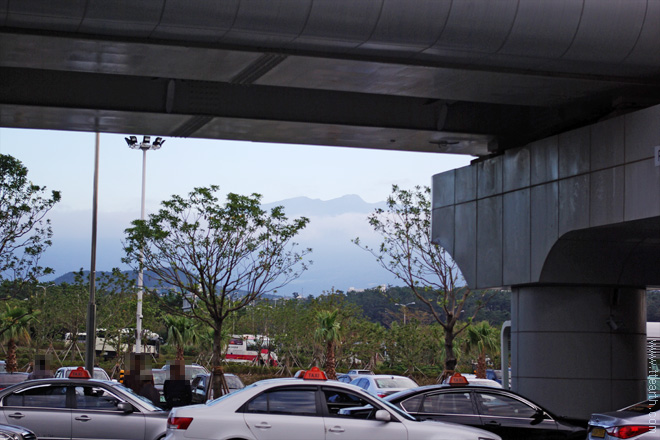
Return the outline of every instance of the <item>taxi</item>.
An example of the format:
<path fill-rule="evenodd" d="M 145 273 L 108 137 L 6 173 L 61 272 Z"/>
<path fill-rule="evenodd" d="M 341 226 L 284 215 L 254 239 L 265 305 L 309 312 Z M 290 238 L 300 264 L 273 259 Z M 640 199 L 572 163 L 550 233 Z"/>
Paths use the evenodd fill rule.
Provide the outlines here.
<path fill-rule="evenodd" d="M 315 367 L 306 372 L 303 379 L 273 379 L 257 382 L 233 393 L 225 395 L 204 405 L 178 407 L 171 410 L 168 420 L 166 440 L 212 439 L 217 440 L 241 439 L 252 440 L 324 440 L 330 438 L 340 440 L 362 440 L 368 438 L 383 440 L 405 439 L 412 440 L 502 440 L 499 436 L 480 429 L 441 422 L 422 422 L 378 398 L 352 385 L 335 381 L 328 381 L 323 371 Z M 361 407 L 369 410 L 345 414 L 342 410 L 351 407 Z"/>

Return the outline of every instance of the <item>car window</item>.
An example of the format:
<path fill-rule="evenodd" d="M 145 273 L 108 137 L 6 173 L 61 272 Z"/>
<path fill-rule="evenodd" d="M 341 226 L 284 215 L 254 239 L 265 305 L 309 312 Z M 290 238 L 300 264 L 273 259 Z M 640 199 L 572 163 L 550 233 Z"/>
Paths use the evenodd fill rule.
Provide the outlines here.
<path fill-rule="evenodd" d="M 489 416 L 515 417 L 522 418 L 532 418 L 536 413 L 536 409 L 516 399 L 505 396 L 486 393 L 476 393 L 480 408 L 481 414 Z"/>
<path fill-rule="evenodd" d="M 342 390 L 331 388 L 324 388 L 323 391 L 329 415 L 332 417 L 346 417 L 366 419 L 371 418 L 374 412 L 370 402 L 357 394 Z M 353 408 L 356 407 L 364 407 L 357 410 L 353 410 L 349 412 L 341 412 L 342 409 L 347 408 Z"/>
<path fill-rule="evenodd" d="M 359 379 L 353 383 L 357 386 L 362 388 L 365 389 L 368 387 L 368 381 L 365 379 Z"/>
<path fill-rule="evenodd" d="M 289 389 L 287 390 L 282 390 L 266 391 L 250 401 L 246 406 L 245 411 L 253 413 L 285 414 L 290 415 L 317 415 L 315 390 L 309 389 L 299 389 L 293 390 Z"/>
<path fill-rule="evenodd" d="M 113 410 L 117 410 L 117 405 L 121 400 L 105 389 L 98 387 L 84 385 L 86 386 L 75 386 L 76 406 L 79 409 Z"/>
<path fill-rule="evenodd" d="M 67 386 L 43 385 L 21 390 L 6 396 L 3 400 L 3 406 L 39 407 L 42 408 L 66 408 L 66 396 Z"/>
<path fill-rule="evenodd" d="M 445 414 L 475 414 L 470 392 L 464 392 L 462 393 L 438 393 L 425 396 L 420 412 L 424 413 Z"/>
<path fill-rule="evenodd" d="M 419 394 L 405 400 L 400 403 L 401 407 L 406 411 L 410 413 L 415 413 L 419 412 L 421 404 L 424 399 L 424 394 Z"/>

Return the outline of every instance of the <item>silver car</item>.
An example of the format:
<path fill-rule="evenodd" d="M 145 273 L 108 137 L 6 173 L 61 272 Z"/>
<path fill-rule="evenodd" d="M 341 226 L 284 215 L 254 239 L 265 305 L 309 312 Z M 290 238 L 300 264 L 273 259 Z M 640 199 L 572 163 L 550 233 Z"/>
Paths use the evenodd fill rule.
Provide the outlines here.
<path fill-rule="evenodd" d="M 589 421 L 588 440 L 604 440 L 624 439 L 645 440 L 660 440 L 660 426 L 658 422 L 660 407 L 660 400 L 655 399 L 641 402 L 614 412 L 600 413 L 592 414 Z"/>
<path fill-rule="evenodd" d="M 0 423 L 20 425 L 34 432 L 39 439 L 106 439 L 157 440 L 163 437 L 166 431 L 167 412 L 155 407 L 148 399 L 140 397 L 117 382 L 82 379 L 51 378 L 26 381 L 0 391 Z"/>

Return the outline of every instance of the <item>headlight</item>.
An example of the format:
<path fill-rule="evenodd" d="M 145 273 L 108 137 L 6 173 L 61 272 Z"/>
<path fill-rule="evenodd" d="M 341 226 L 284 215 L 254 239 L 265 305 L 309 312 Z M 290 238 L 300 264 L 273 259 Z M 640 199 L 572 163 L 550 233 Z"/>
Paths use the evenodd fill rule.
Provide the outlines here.
<path fill-rule="evenodd" d="M 0 431 L 0 440 L 21 440 L 21 436 L 20 435 L 7 432 L 3 431 Z"/>

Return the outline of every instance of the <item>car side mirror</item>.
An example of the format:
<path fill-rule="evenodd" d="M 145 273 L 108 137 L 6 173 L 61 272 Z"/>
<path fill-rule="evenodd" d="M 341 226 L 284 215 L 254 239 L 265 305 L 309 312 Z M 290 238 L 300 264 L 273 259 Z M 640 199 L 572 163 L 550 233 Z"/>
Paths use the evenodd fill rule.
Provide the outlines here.
<path fill-rule="evenodd" d="M 389 412 L 381 409 L 382 410 L 377 410 L 375 414 L 375 419 L 382 422 L 390 422 L 391 420 L 391 416 Z"/>
<path fill-rule="evenodd" d="M 532 420 L 531 425 L 535 425 L 539 424 L 544 420 L 545 416 L 545 414 L 543 410 L 539 408 L 536 411 L 532 417 Z"/>
<path fill-rule="evenodd" d="M 117 409 L 125 413 L 129 413 L 133 412 L 133 407 L 130 403 L 126 402 L 119 402 L 117 405 Z"/>

